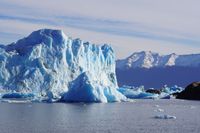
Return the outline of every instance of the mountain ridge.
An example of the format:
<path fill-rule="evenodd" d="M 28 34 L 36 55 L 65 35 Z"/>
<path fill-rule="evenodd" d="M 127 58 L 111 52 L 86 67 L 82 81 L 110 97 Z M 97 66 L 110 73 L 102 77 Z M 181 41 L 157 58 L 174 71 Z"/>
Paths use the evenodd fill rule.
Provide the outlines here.
<path fill-rule="evenodd" d="M 174 86 L 172 85 L 177 85 L 182 87 L 186 86 L 192 82 L 197 81 L 199 81 L 200 65 L 200 54 L 198 54 L 178 55 L 174 53 L 166 55 L 161 55 L 161 54 L 148 51 L 147 52 L 143 51 L 142 52 L 138 52 L 134 53 L 130 56 L 125 59 L 116 61 L 116 70 L 117 78 L 119 86 L 127 85 L 134 86 L 138 86 L 143 85 L 148 88 L 160 88 L 164 86 L 165 85 Z"/>
<path fill-rule="evenodd" d="M 140 68 L 147 68 L 147 69 L 155 67 L 168 67 L 173 66 L 192 67 L 199 67 L 200 65 L 200 54 L 191 54 L 179 55 L 174 53 L 170 54 L 164 55 L 157 53 L 149 51 L 142 51 L 140 52 L 136 52 L 132 54 L 128 57 L 124 59 L 121 59 L 116 61 L 118 70 L 119 69 L 123 69 Z"/>

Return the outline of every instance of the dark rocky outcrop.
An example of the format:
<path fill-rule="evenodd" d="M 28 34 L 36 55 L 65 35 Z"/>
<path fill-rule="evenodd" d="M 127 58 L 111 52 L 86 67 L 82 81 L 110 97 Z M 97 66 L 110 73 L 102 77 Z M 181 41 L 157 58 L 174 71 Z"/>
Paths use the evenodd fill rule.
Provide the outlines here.
<path fill-rule="evenodd" d="M 181 92 L 182 93 L 177 94 L 177 97 L 175 98 L 180 99 L 197 100 L 200 100 L 200 82 L 194 82 L 192 83 L 185 88 L 186 89 Z"/>
<path fill-rule="evenodd" d="M 170 94 L 175 97 L 177 97 L 180 93 L 181 92 L 177 92 Z"/>
<path fill-rule="evenodd" d="M 153 89 L 149 89 L 145 91 L 148 93 L 155 94 L 161 94 L 161 91 L 159 90 Z"/>

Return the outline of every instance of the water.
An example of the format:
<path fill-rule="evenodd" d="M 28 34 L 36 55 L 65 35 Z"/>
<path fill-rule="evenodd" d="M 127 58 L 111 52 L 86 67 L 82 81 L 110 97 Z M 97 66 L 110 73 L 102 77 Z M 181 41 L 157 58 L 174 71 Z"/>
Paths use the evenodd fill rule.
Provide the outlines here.
<path fill-rule="evenodd" d="M 13 104 L 5 103 L 0 103 L 0 133 L 65 133 L 80 133 L 96 133 L 100 132 L 109 133 L 173 133 L 200 133 L 200 101 L 168 100 L 138 100 L 133 103 L 123 103 L 93 104 L 83 104 L 85 103 L 73 104 L 57 103 L 53 104 L 37 103 L 11 103 Z M 176 119 L 165 120 L 161 119 L 155 119 L 154 117 L 159 114 L 167 114 L 171 115 L 176 116 Z"/>

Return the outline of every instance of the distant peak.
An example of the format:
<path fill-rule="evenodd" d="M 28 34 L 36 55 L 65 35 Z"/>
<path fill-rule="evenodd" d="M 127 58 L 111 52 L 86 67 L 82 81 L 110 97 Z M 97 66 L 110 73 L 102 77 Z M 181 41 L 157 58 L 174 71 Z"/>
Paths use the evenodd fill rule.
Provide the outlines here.
<path fill-rule="evenodd" d="M 141 51 L 139 52 L 135 52 L 131 55 L 140 54 L 158 54 L 158 53 L 151 51 Z"/>
<path fill-rule="evenodd" d="M 178 66 L 188 66 L 193 67 L 200 66 L 200 54 L 199 54 L 179 55 L 175 53 L 164 55 L 150 51 L 143 51 L 139 52 L 136 52 L 132 54 L 132 55 L 125 59 L 120 60 L 117 62 L 118 66 L 116 67 L 125 68 L 144 68 L 161 67 Z"/>
<path fill-rule="evenodd" d="M 160 55 L 158 53 L 150 51 L 142 51 L 138 52 L 135 52 L 130 56 L 126 59 L 132 58 L 139 57 L 151 56 L 154 55 Z"/>

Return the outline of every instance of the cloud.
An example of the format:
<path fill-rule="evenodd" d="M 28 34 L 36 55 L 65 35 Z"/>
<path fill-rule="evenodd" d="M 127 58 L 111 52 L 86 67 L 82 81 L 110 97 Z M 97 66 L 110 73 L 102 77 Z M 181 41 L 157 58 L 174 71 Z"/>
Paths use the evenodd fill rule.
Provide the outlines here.
<path fill-rule="evenodd" d="M 135 37 L 147 39 L 164 41 L 177 43 L 184 44 L 200 45 L 200 40 L 196 40 L 191 38 L 183 37 L 185 36 L 177 37 L 176 33 L 171 33 L 171 35 L 167 34 L 162 35 L 165 30 L 161 29 L 157 31 L 156 32 L 158 33 L 154 33 L 154 31 L 149 30 L 148 28 L 144 29 L 145 25 L 123 21 L 108 19 L 98 19 L 85 17 L 71 16 L 57 16 L 49 18 L 44 19 L 42 18 L 24 17 L 18 16 L 11 16 L 1 15 L 0 13 L 0 20 L 10 20 L 28 22 L 28 23 L 43 24 L 56 26 L 57 25 L 81 29 L 95 31 L 93 32 L 98 32 L 116 35 L 123 36 Z M 136 28 L 134 30 L 134 27 L 138 27 Z"/>
<path fill-rule="evenodd" d="M 0 32 L 0 38 L 8 38 L 10 39 L 6 41 L 4 41 L 4 46 L 6 44 L 10 44 L 11 43 L 10 40 L 14 40 L 17 38 L 21 38 L 22 36 L 22 35 L 14 33 L 10 32 L 12 33 L 8 32 Z M 2 40 L 3 40 L 4 39 L 2 39 Z M 0 43 L 1 43 L 1 42 L 0 41 Z"/>
<path fill-rule="evenodd" d="M 1 15 L 0 13 L 0 20 L 7 20 L 18 21 L 22 21 L 30 23 L 46 24 L 55 25 L 57 24 L 55 22 L 44 19 L 26 17 L 15 16 L 11 16 Z"/>
<path fill-rule="evenodd" d="M 200 1 L 174 0 L 163 1 L 157 0 L 148 1 L 144 0 L 123 0 L 125 1 L 117 0 L 104 0 L 100 1 L 96 0 L 73 0 L 75 1 L 63 0 L 53 1 L 45 0 L 42 2 L 38 0 L 29 0 L 31 1 L 21 0 L 16 1 L 8 0 L 2 0 L 0 3 L 0 28 L 2 33 L 0 35 L 1 41 L 8 42 L 9 39 L 13 41 L 14 37 L 18 40 L 19 35 L 18 34 L 26 36 L 30 32 L 36 28 L 54 28 L 63 29 L 76 37 L 80 36 L 96 42 L 100 42 L 98 38 L 102 38 L 102 41 L 107 41 L 119 49 L 123 49 L 124 53 L 130 54 L 130 50 L 134 51 L 140 49 L 147 49 L 160 52 L 171 52 L 169 51 L 177 52 L 183 51 L 191 53 L 196 52 L 200 49 L 200 31 L 197 29 L 200 22 L 200 16 L 198 13 L 200 10 L 197 5 L 200 4 Z M 118 58 L 125 55 L 118 52 Z M 8 38 L 9 35 L 5 33 L 10 33 L 11 38 Z M 169 47 L 164 50 L 163 46 Z M 120 43 L 115 42 L 117 39 Z M 193 49 L 188 50 L 191 46 Z M 121 43 L 123 39 L 124 44 Z M 134 45 L 139 43 L 141 45 Z M 176 47 L 174 51 L 173 47 Z"/>

